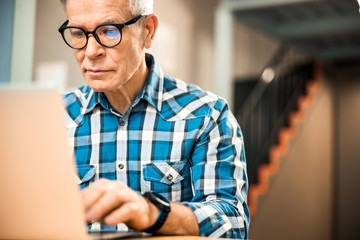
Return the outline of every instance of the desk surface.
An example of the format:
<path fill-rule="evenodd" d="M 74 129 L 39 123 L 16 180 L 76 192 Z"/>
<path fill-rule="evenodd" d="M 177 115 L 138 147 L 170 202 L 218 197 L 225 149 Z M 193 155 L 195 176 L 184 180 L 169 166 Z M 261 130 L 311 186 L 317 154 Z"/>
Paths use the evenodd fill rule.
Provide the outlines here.
<path fill-rule="evenodd" d="M 152 240 L 168 240 L 166 239 L 173 240 L 207 240 L 211 239 L 206 237 L 192 236 L 151 236 L 153 237 L 141 238 L 126 238 L 124 239 L 133 240 L 143 240 L 147 239 Z M 210 238 L 213 239 L 215 238 Z M 231 239 L 226 239 L 229 240 Z M 220 239 L 219 237 L 218 239 Z"/>

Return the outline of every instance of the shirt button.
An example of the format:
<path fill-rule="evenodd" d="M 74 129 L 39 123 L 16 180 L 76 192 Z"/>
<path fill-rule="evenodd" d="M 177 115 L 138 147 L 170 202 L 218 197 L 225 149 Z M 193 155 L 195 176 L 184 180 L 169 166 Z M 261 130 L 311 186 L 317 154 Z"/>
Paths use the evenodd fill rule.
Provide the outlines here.
<path fill-rule="evenodd" d="M 170 173 L 167 177 L 168 182 L 169 181 L 172 181 L 173 179 L 173 177 Z"/>
<path fill-rule="evenodd" d="M 125 125 L 125 121 L 121 120 L 119 124 L 121 125 L 119 126 L 124 126 Z"/>
<path fill-rule="evenodd" d="M 124 164 L 119 164 L 118 167 L 121 171 L 124 167 Z"/>

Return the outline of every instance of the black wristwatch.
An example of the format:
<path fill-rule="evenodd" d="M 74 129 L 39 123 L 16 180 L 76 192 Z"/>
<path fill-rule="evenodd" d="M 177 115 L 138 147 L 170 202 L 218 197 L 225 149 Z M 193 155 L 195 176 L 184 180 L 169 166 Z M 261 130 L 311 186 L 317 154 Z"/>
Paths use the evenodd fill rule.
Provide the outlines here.
<path fill-rule="evenodd" d="M 144 230 L 143 231 L 145 232 L 152 233 L 156 231 L 162 227 L 166 220 L 171 209 L 170 208 L 170 204 L 168 200 L 164 197 L 157 193 L 152 191 L 148 192 L 145 192 L 144 197 L 148 199 L 152 203 L 160 210 L 160 212 L 156 221 L 155 224 Z"/>

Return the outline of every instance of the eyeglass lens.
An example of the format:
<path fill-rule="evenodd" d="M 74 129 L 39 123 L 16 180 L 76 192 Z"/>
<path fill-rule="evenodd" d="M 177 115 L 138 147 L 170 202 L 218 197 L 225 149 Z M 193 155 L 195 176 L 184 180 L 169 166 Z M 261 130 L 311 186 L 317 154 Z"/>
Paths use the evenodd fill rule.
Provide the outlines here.
<path fill-rule="evenodd" d="M 98 42 L 103 45 L 107 47 L 111 47 L 115 46 L 120 43 L 121 39 L 121 33 L 117 27 L 110 25 L 105 25 L 97 28 L 96 29 L 95 33 L 97 36 L 95 37 Z M 71 28 L 66 28 L 63 33 L 64 37 L 66 41 L 71 47 L 79 49 L 85 47 L 87 43 L 87 37 L 86 33 L 83 29 L 75 27 L 69 27 Z"/>

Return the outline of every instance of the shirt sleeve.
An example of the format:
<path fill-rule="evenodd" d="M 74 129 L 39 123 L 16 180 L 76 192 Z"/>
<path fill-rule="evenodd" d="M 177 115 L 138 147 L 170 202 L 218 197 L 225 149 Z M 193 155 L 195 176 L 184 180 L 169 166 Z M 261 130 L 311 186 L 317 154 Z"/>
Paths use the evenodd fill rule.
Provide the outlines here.
<path fill-rule="evenodd" d="M 240 127 L 225 101 L 220 98 L 215 104 L 210 117 L 205 119 L 203 127 L 199 132 L 198 138 L 193 150 L 191 157 L 192 165 L 192 178 L 194 193 L 194 197 L 191 202 L 182 202 L 192 209 L 198 221 L 201 236 L 205 236 L 217 238 L 247 238 L 250 218 L 247 202 L 247 196 L 248 182 L 246 170 L 246 163 L 243 139 Z"/>

